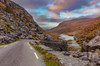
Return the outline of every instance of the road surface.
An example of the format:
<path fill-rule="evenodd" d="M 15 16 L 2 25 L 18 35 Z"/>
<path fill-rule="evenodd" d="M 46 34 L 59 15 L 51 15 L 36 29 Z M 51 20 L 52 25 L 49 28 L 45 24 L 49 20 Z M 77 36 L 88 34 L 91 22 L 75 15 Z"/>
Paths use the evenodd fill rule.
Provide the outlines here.
<path fill-rule="evenodd" d="M 41 59 L 41 55 L 33 48 L 27 43 L 32 40 L 21 40 L 19 41 L 18 41 L 9 45 L 1 46 L 0 47 L 0 66 L 45 66 L 45 65 L 42 58 Z"/>

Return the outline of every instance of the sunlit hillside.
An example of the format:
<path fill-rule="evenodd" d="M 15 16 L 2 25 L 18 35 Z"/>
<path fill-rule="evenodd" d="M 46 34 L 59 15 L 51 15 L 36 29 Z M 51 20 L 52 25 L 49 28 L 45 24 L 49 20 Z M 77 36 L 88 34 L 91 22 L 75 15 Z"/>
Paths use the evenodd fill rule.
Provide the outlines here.
<path fill-rule="evenodd" d="M 75 35 L 77 33 L 89 24 L 93 22 L 94 19 L 90 18 L 83 18 L 79 19 L 75 19 L 67 21 L 65 21 L 60 24 L 56 27 L 48 31 L 48 32 L 60 34 Z"/>
<path fill-rule="evenodd" d="M 90 24 L 85 27 L 85 28 L 75 35 L 77 42 L 81 44 L 82 42 L 83 44 L 83 40 L 84 41 L 88 42 L 96 36 L 99 35 L 100 37 L 100 17 L 98 18 L 97 18 L 93 21 L 94 22 Z"/>

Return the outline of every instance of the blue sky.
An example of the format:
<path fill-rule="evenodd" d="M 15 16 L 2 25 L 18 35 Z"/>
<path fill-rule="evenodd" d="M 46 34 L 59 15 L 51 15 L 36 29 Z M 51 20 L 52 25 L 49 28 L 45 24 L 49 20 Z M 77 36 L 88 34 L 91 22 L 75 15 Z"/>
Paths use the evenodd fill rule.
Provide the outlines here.
<path fill-rule="evenodd" d="M 45 29 L 49 29 L 53 27 L 56 27 L 59 23 L 64 21 L 67 20 L 75 18 L 87 17 L 91 17 L 91 18 L 100 16 L 100 0 L 11 0 L 14 1 L 22 6 L 32 15 L 34 19 L 39 25 Z"/>

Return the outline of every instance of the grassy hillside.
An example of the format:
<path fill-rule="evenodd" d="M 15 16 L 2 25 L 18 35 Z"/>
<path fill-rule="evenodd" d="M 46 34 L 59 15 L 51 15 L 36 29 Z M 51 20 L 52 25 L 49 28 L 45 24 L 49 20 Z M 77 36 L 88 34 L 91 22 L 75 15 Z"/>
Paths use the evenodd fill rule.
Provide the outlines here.
<path fill-rule="evenodd" d="M 88 25 L 92 23 L 95 19 L 91 18 L 82 18 L 78 19 L 75 19 L 67 21 L 65 21 L 61 23 L 56 27 L 50 30 L 46 31 L 46 33 L 51 35 L 51 37 L 52 35 L 54 39 L 59 40 L 59 38 L 58 38 L 60 34 L 74 35 L 75 35 L 84 28 Z"/>
<path fill-rule="evenodd" d="M 82 42 L 84 41 L 88 42 L 96 36 L 99 35 L 100 37 L 100 17 L 97 18 L 90 24 L 85 27 L 85 28 L 75 35 L 76 39 L 76 41 L 80 44 L 84 43 Z"/>
<path fill-rule="evenodd" d="M 60 24 L 56 27 L 48 31 L 50 33 L 56 33 L 61 34 L 74 35 L 85 27 L 87 27 L 85 26 L 89 24 L 95 19 L 86 18 L 82 18 L 80 19 L 75 19 L 67 21 L 65 21 Z"/>

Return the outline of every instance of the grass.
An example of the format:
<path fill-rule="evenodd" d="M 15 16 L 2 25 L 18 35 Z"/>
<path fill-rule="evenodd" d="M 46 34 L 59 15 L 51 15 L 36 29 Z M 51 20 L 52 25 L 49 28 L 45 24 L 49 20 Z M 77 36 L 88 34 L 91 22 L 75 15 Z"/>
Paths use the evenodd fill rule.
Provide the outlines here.
<path fill-rule="evenodd" d="M 0 47 L 1 46 L 6 44 L 0 43 Z"/>
<path fill-rule="evenodd" d="M 73 46 L 68 46 L 68 51 L 70 51 L 70 54 L 73 54 L 81 50 L 81 48 L 77 48 Z"/>
<path fill-rule="evenodd" d="M 7 45 L 11 44 L 13 42 L 9 43 L 0 43 L 0 46 Z"/>
<path fill-rule="evenodd" d="M 42 56 L 46 65 L 47 66 L 60 66 L 59 60 L 58 60 L 57 56 L 53 55 L 54 54 L 49 53 L 45 50 L 40 47 L 36 46 L 38 45 L 33 45 L 30 41 L 29 44 L 37 50 Z"/>
<path fill-rule="evenodd" d="M 96 51 L 99 55 L 100 55 L 100 51 Z"/>
<path fill-rule="evenodd" d="M 37 45 L 41 45 L 41 43 L 40 42 L 36 42 Z"/>

